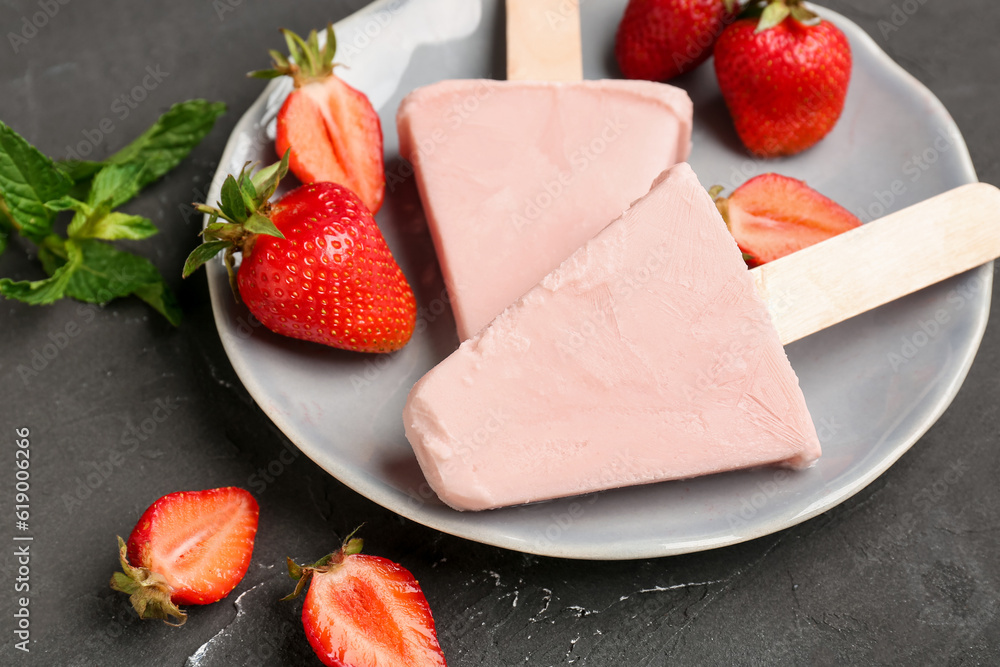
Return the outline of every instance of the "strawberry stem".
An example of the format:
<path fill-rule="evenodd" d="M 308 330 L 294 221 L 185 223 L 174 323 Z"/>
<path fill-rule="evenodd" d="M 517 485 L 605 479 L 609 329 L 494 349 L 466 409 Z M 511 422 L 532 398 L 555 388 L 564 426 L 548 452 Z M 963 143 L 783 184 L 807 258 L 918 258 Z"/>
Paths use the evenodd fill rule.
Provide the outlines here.
<path fill-rule="evenodd" d="M 185 278 L 224 249 L 224 259 L 232 291 L 239 302 L 235 263 L 235 252 L 249 253 L 257 236 L 263 234 L 285 238 L 269 217 L 271 207 L 269 201 L 277 189 L 280 181 L 288 172 L 290 150 L 285 152 L 280 162 L 265 167 L 250 175 L 253 165 L 245 164 L 237 178 L 230 174 L 225 180 L 221 190 L 221 199 L 215 208 L 199 202 L 193 205 L 196 210 L 211 217 L 200 235 L 206 240 L 193 250 L 186 260 L 182 274 Z"/>
<path fill-rule="evenodd" d="M 802 0 L 754 0 L 745 6 L 740 16 L 742 18 L 759 18 L 755 33 L 763 32 L 779 25 L 789 16 L 800 24 L 811 25 L 820 22 L 820 17 L 810 9 L 806 7 Z"/>
<path fill-rule="evenodd" d="M 169 625 L 179 627 L 187 621 L 187 614 L 171 601 L 172 589 L 163 576 L 144 567 L 132 567 L 127 560 L 127 546 L 124 540 L 118 536 L 120 563 L 123 571 L 114 573 L 110 582 L 111 589 L 130 595 L 130 601 L 141 619 L 159 618 Z M 176 618 L 179 623 L 171 623 L 167 618 Z"/>
<path fill-rule="evenodd" d="M 311 565 L 307 566 L 299 566 L 290 557 L 286 558 L 289 576 L 298 582 L 293 592 L 281 599 L 281 601 L 288 601 L 298 597 L 305 588 L 311 576 L 316 573 L 323 573 L 331 571 L 337 568 L 347 556 L 354 555 L 361 553 L 363 546 L 363 539 L 354 537 L 364 524 L 357 527 L 346 537 L 338 550 L 326 555 Z"/>
<path fill-rule="evenodd" d="M 286 75 L 293 78 L 294 86 L 298 88 L 315 81 L 322 81 L 332 74 L 334 67 L 333 61 L 336 50 L 336 39 L 332 24 L 327 24 L 325 44 L 321 47 L 319 43 L 319 37 L 317 31 L 311 31 L 305 40 L 291 30 L 282 28 L 281 31 L 285 39 L 289 54 L 287 58 L 276 50 L 269 51 L 273 61 L 272 69 L 248 72 L 248 77 L 268 79 Z"/>

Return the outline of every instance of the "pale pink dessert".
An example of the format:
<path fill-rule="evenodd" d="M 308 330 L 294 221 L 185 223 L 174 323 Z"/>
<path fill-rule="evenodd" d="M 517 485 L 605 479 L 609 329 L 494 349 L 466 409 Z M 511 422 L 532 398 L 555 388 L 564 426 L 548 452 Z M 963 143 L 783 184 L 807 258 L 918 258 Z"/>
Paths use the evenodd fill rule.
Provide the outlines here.
<path fill-rule="evenodd" d="M 647 194 L 424 377 L 412 388 L 403 414 L 406 433 L 429 484 L 444 502 L 458 510 L 479 510 L 613 488 L 771 464 L 803 469 L 820 457 L 820 445 L 797 380 L 738 249 L 712 201 L 687 163 L 666 170 Z"/>
<path fill-rule="evenodd" d="M 687 158 L 690 148 L 692 104 L 684 90 L 653 82 L 605 80 L 564 83 L 455 79 L 417 89 L 402 100 L 397 117 L 401 154 L 414 165 L 420 195 L 449 295 L 461 341 L 473 335 L 647 191 L 652 181 L 666 168 Z"/>

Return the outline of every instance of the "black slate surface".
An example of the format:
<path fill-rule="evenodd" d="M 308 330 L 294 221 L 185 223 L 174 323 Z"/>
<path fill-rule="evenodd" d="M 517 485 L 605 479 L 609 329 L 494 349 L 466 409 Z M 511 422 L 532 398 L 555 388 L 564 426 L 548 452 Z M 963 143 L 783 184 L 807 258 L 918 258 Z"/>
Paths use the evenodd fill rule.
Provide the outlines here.
<path fill-rule="evenodd" d="M 155 220 L 166 232 L 142 247 L 175 286 L 187 318 L 177 330 L 134 299 L 91 311 L 69 301 L 41 309 L 0 301 L 0 498 L 6 504 L 3 541 L 13 537 L 15 428 L 31 429 L 30 654 L 15 649 L 16 544 L 9 540 L 0 562 L 0 665 L 316 665 L 303 636 L 296 603 L 276 603 L 289 584 L 280 569 L 284 556 L 316 557 L 362 520 L 372 548 L 406 566 L 420 579 L 435 614 L 443 647 L 451 665 L 876 664 L 999 664 L 1000 642 L 1000 491 L 996 481 L 1000 451 L 1000 316 L 995 311 L 976 361 L 953 405 L 913 449 L 871 486 L 830 512 L 796 527 L 743 545 L 688 556 L 629 562 L 577 562 L 518 554 L 443 535 L 398 517 L 347 489 L 297 452 L 258 410 L 234 374 L 217 339 L 204 279 L 181 282 L 178 271 L 201 223 L 177 206 L 202 196 L 232 126 L 261 89 L 242 74 L 260 61 L 264 47 L 282 48 L 277 25 L 303 31 L 346 15 L 364 2 L 190 0 L 156 3 L 70 0 L 3 0 L 0 6 L 0 118 L 45 151 L 56 156 L 111 118 L 94 155 L 107 155 L 135 136 L 172 103 L 192 96 L 225 101 L 231 110 L 187 161 L 128 207 Z M 106 583 L 115 566 L 114 534 L 125 534 L 150 501 L 169 491 L 241 484 L 258 493 L 262 526 L 250 572 L 228 601 L 194 610 L 182 630 L 138 621 Z M 996 109 L 1000 104 L 1000 6 L 986 0 L 828 0 L 822 3 L 856 21 L 896 60 L 944 101 L 964 134 L 981 180 L 1000 184 L 1000 149 Z M 0 275 L 20 279 L 41 277 L 26 245 L 14 244 L 0 259 Z M 158 72 L 145 99 L 124 118 L 113 101 L 142 81 L 149 67 Z M 52 343 L 59 351 L 28 381 L 16 371 Z M 47 8 L 50 16 L 34 34 L 24 24 Z M 258 472 L 270 466 L 281 473 L 266 481 Z"/>

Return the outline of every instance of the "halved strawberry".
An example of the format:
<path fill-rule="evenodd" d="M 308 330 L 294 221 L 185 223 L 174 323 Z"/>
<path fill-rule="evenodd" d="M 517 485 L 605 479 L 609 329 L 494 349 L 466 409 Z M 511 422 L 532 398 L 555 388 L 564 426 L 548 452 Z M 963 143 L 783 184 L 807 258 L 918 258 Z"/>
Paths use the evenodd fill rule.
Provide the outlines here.
<path fill-rule="evenodd" d="M 752 178 L 735 190 L 728 198 L 718 196 L 722 189 L 719 185 L 710 190 L 721 213 L 743 253 L 750 267 L 761 265 L 861 225 L 861 221 L 846 209 L 808 186 L 802 181 L 773 173 L 768 173 Z"/>
<path fill-rule="evenodd" d="M 249 73 L 256 78 L 271 78 L 284 75 L 292 76 L 295 88 L 286 99 L 277 116 L 275 149 L 280 156 L 290 149 L 290 170 L 304 183 L 331 182 L 343 185 L 357 194 L 373 214 L 378 211 L 383 201 L 385 184 L 382 135 L 379 117 L 366 95 L 346 84 L 333 73 L 336 41 L 332 25 L 326 31 L 326 44 L 320 49 L 317 32 L 311 32 L 306 41 L 289 30 L 282 30 L 287 42 L 291 60 L 275 50 L 271 52 L 275 68 Z"/>
<path fill-rule="evenodd" d="M 388 559 L 361 554 L 362 540 L 349 537 L 340 549 L 308 567 L 300 567 L 288 558 L 289 575 L 299 581 L 294 591 L 286 600 L 296 597 L 311 579 L 303 606 L 302 619 L 308 641 L 323 664 L 332 667 L 441 667 L 447 664 L 438 642 L 429 606 L 420 586 L 409 571 Z"/>
<path fill-rule="evenodd" d="M 183 604 L 208 604 L 223 598 L 241 581 L 249 566 L 258 524 L 259 506 L 249 492 L 234 486 L 195 492 L 176 492 L 161 497 L 144 512 L 126 542 L 118 538 L 122 572 L 116 572 L 111 580 L 111 588 L 130 595 L 131 602 L 141 618 L 178 619 L 178 625 L 185 623 L 186 614 L 177 606 Z"/>

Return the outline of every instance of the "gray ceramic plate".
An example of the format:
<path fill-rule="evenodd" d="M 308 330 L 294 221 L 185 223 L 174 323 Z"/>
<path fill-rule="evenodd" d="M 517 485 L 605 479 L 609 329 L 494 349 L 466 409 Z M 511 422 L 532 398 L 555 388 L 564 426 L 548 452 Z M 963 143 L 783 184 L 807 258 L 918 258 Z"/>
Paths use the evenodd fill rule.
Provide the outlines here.
<path fill-rule="evenodd" d="M 262 409 L 306 455 L 355 491 L 412 520 L 458 536 L 524 552 L 572 558 L 625 559 L 685 553 L 737 543 L 792 526 L 834 507 L 873 481 L 915 443 L 949 405 L 969 369 L 987 322 L 993 265 L 984 266 L 787 347 L 821 437 L 825 455 L 813 469 L 798 473 L 761 469 L 658 484 L 481 513 L 459 513 L 441 504 L 427 487 L 403 433 L 401 410 L 413 382 L 458 346 L 454 326 L 412 178 L 398 158 L 394 116 L 401 97 L 417 86 L 448 78 L 503 77 L 503 8 L 497 0 L 387 0 L 375 3 L 336 25 L 344 78 L 368 94 L 382 115 L 390 190 L 377 222 L 417 293 L 422 323 L 409 346 L 390 356 L 364 356 L 286 339 L 254 326 L 246 311 L 234 304 L 221 262 L 210 263 L 208 274 L 218 330 L 234 368 Z M 691 161 L 704 184 L 737 185 L 758 172 L 777 171 L 801 178 L 868 220 L 976 179 L 965 144 L 947 111 L 925 88 L 892 62 L 861 29 L 837 14 L 821 12 L 848 33 L 856 64 L 844 115 L 832 135 L 798 158 L 758 163 L 747 158 L 729 124 L 710 65 L 679 81 L 696 102 L 695 146 Z M 236 126 L 211 187 L 210 200 L 216 200 L 224 175 L 250 161 L 273 162 L 273 119 L 290 86 L 283 80 L 272 82 Z M 583 2 L 586 78 L 615 77 L 611 47 L 624 2 Z"/>

